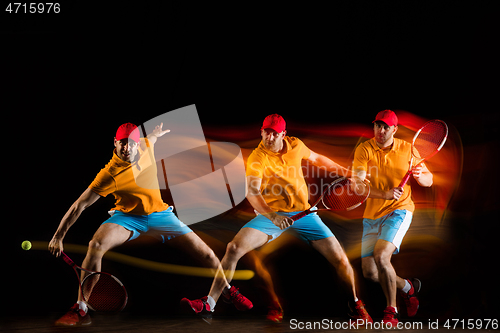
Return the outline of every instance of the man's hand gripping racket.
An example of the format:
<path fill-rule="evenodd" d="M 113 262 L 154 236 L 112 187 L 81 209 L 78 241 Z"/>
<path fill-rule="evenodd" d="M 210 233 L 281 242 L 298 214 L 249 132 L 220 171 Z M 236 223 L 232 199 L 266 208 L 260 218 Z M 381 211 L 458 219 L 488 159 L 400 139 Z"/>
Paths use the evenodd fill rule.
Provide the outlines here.
<path fill-rule="evenodd" d="M 439 152 L 445 143 L 448 135 L 448 128 L 445 122 L 440 120 L 431 120 L 423 125 L 415 135 L 413 139 L 411 153 L 412 155 L 409 164 L 410 166 L 408 171 L 400 183 L 399 187 L 403 188 L 405 186 L 414 170 L 420 166 L 423 162 L 433 156 L 438 152 Z"/>
<path fill-rule="evenodd" d="M 354 179 L 342 177 L 329 184 L 328 188 L 323 192 L 320 198 L 316 201 L 312 207 L 289 218 L 295 221 L 317 210 L 311 210 L 321 202 L 325 208 L 318 210 L 345 211 L 349 211 L 355 209 L 365 202 L 369 195 L 370 189 L 368 180 L 362 181 L 354 181 Z"/>
<path fill-rule="evenodd" d="M 97 272 L 85 269 L 75 264 L 65 253 L 61 251 L 61 255 L 63 260 L 74 269 L 80 286 L 80 290 L 82 298 L 87 304 L 89 308 L 95 311 L 106 311 L 111 312 L 120 311 L 127 305 L 128 296 L 125 287 L 117 278 L 110 274 L 102 272 Z M 90 273 L 81 281 L 79 272 L 77 270 L 86 271 L 84 272 Z"/>

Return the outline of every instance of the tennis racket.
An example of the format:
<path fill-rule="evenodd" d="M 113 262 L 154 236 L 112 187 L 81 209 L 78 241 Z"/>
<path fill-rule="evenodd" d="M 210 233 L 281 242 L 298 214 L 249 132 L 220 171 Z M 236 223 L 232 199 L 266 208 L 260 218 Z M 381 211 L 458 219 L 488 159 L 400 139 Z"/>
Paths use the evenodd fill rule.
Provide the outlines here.
<path fill-rule="evenodd" d="M 316 201 L 312 207 L 289 218 L 295 221 L 313 212 L 315 212 L 311 210 L 321 202 L 325 208 L 318 210 L 349 211 L 355 209 L 365 202 L 369 195 L 370 189 L 368 185 L 368 181 L 362 182 L 356 182 L 348 178 L 343 177 L 334 181 L 325 189 L 320 198 Z"/>
<path fill-rule="evenodd" d="M 441 150 L 446 141 L 448 134 L 448 126 L 444 121 L 438 120 L 431 120 L 423 125 L 423 127 L 418 130 L 413 139 L 411 153 L 412 155 L 409 164 L 409 169 L 398 187 L 404 187 L 408 181 L 414 169 L 418 166 Z M 415 165 L 413 166 L 414 161 Z"/>
<path fill-rule="evenodd" d="M 108 273 L 91 271 L 83 268 L 77 265 L 63 252 L 61 252 L 63 260 L 74 269 L 80 286 L 80 290 L 82 297 L 92 311 L 98 311 L 115 312 L 120 311 L 127 305 L 128 296 L 124 285 L 114 276 Z M 90 273 L 81 281 L 78 270 L 84 271 Z"/>

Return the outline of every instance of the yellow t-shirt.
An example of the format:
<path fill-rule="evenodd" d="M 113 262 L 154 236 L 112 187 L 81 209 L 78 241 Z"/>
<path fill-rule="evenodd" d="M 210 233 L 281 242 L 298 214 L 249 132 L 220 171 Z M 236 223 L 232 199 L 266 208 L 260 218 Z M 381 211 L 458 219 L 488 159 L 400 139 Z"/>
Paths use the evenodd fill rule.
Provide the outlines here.
<path fill-rule="evenodd" d="M 249 156 L 247 161 L 246 176 L 255 176 L 262 179 L 261 189 L 261 193 L 268 206 L 275 211 L 288 212 L 302 211 L 311 207 L 308 201 L 308 189 L 303 174 L 301 164 L 302 159 L 308 159 L 311 152 L 307 146 L 298 138 L 285 136 L 284 141 L 284 148 L 283 152 L 275 153 L 267 149 L 261 141 L 259 145 Z"/>
<path fill-rule="evenodd" d="M 113 194 L 116 200 L 115 206 L 114 210 L 137 215 L 148 215 L 154 212 L 165 211 L 169 205 L 163 202 L 159 188 L 157 176 L 156 163 L 154 163 L 154 156 L 153 145 L 146 139 L 142 139 L 138 149 L 139 159 L 132 163 L 121 160 L 114 152 L 111 160 L 97 175 L 89 187 L 92 191 L 104 197 L 109 194 Z M 140 146 L 145 146 L 147 149 L 141 150 Z"/>
<path fill-rule="evenodd" d="M 385 150 L 379 148 L 374 138 L 373 138 L 359 145 L 356 149 L 353 164 L 353 169 L 366 171 L 370 176 L 371 186 L 380 190 L 389 190 L 398 186 L 408 170 L 411 156 L 411 144 L 403 140 L 395 138 L 392 147 Z M 369 198 L 367 202 L 363 217 L 370 219 L 377 219 L 390 213 L 397 209 L 405 209 L 413 212 L 415 207 L 411 197 L 411 190 L 410 181 L 405 185 L 403 195 L 397 200 L 389 200 Z"/>

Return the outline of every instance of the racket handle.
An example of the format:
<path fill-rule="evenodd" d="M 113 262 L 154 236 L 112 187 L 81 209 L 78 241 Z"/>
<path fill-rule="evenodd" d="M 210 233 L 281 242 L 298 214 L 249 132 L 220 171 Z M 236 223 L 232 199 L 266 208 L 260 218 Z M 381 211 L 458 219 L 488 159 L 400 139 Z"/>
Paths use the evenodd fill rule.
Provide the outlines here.
<path fill-rule="evenodd" d="M 409 170 L 399 185 L 399 187 L 404 187 L 408 181 L 412 173 L 413 168 L 412 170 L 411 168 L 411 170 Z"/>
<path fill-rule="evenodd" d="M 76 266 L 76 265 L 62 250 L 61 252 L 62 258 L 66 263 L 72 267 Z"/>
<path fill-rule="evenodd" d="M 307 215 L 311 212 L 309 208 L 308 210 L 301 212 L 291 217 L 290 218 L 295 222 L 297 220 L 302 218 Z"/>

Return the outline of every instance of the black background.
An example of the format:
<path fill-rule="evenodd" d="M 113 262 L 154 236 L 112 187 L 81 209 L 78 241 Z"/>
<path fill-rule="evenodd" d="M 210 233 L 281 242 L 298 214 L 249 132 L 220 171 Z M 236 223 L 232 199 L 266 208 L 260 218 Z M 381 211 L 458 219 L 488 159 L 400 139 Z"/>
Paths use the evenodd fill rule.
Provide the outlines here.
<path fill-rule="evenodd" d="M 76 292 L 70 269 L 44 251 L 21 251 L 20 244 L 24 239 L 49 241 L 64 213 L 110 158 L 114 131 L 124 121 L 140 124 L 160 114 L 195 103 L 204 129 L 219 130 L 219 139 L 238 129 L 255 127 L 257 131 L 264 116 L 277 112 L 304 131 L 318 124 L 370 123 L 377 111 L 388 108 L 406 110 L 425 118 L 440 118 L 452 124 L 459 132 L 464 149 L 464 165 L 459 189 L 449 207 L 451 222 L 448 255 L 436 258 L 441 269 L 427 282 L 425 317 L 498 317 L 496 269 L 498 261 L 494 248 L 498 208 L 495 181 L 498 140 L 498 7 L 494 1 L 382 2 L 335 2 L 326 7 L 315 5 L 255 5 L 141 4 L 96 5 L 85 2 L 62 4 L 60 14 L 9 14 L 1 8 L 0 95 L 4 130 L 4 184 L 2 253 L 4 286 L 15 288 L 17 296 L 3 303 L 4 313 L 21 313 L 29 301 L 43 300 L 38 313 L 62 313 L 73 303 Z M 279 292 L 289 313 L 309 315 L 328 314 L 343 315 L 344 305 L 325 260 L 305 245 L 293 243 L 272 260 Z M 125 281 L 132 296 L 127 312 L 176 313 L 179 298 L 204 296 L 211 280 L 143 271 L 124 265 L 107 263 L 107 269 Z M 68 243 L 87 244 L 113 202 L 108 197 L 86 211 L 65 238 Z M 123 246 L 123 252 L 153 260 L 194 264 L 173 249 L 138 242 Z M 266 302 L 251 281 L 240 283 L 243 290 L 255 299 L 257 313 L 264 313 Z M 221 256 L 231 236 L 225 235 L 215 252 Z M 371 302 L 375 316 L 380 316 L 376 301 Z M 360 260 L 353 260 L 354 268 L 360 273 Z M 359 224 L 349 232 L 362 234 Z M 232 311 L 220 305 L 221 313 Z M 75 255 L 75 260 L 80 263 L 83 256 Z M 297 271 L 297 262 L 305 267 Z"/>

